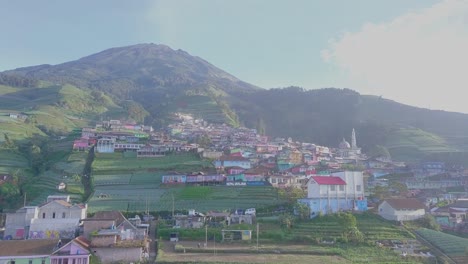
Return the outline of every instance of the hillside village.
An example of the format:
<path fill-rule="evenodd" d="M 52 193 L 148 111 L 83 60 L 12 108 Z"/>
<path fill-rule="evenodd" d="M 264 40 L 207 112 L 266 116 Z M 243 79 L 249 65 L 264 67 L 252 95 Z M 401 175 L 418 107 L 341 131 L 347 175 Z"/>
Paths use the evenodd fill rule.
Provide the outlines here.
<path fill-rule="evenodd" d="M 351 128 L 349 138 L 337 139 L 337 146 L 321 146 L 311 143 L 294 141 L 290 138 L 272 138 L 245 127 L 233 127 L 223 124 L 211 124 L 186 114 L 177 113 L 175 122 L 162 131 L 155 131 L 152 127 L 119 120 L 110 120 L 97 123 L 95 127 L 82 128 L 79 138 L 74 140 L 72 148 L 74 152 L 92 152 L 105 157 L 120 153 L 125 158 L 156 160 L 164 157 L 191 154 L 209 162 L 210 166 L 199 167 L 196 171 L 184 172 L 176 170 L 166 171 L 161 177 L 161 188 L 169 189 L 184 186 L 196 188 L 223 186 L 227 188 L 256 188 L 271 187 L 278 193 L 292 193 L 299 189 L 300 195 L 282 205 L 266 211 L 262 208 L 241 208 L 219 211 L 215 208 L 201 212 L 196 208 L 174 214 L 174 196 L 172 196 L 172 213 L 155 221 L 149 212 L 131 217 L 117 210 L 88 212 L 89 204 L 73 202 L 67 194 L 50 196 L 45 203 L 35 206 L 26 206 L 6 215 L 5 227 L 0 244 L 0 264 L 22 263 L 29 258 L 29 263 L 54 264 L 86 264 L 91 262 L 90 256 L 97 256 L 102 263 L 112 263 L 118 261 L 141 262 L 153 257 L 155 236 L 150 236 L 155 223 L 161 227 L 161 223 L 167 223 L 159 232 L 162 240 L 177 241 L 188 237 L 179 237 L 177 230 L 226 227 L 240 225 L 238 230 L 223 230 L 219 236 L 224 242 L 238 240 L 253 241 L 261 216 L 282 216 L 289 214 L 305 219 L 318 219 L 326 215 L 341 214 L 348 212 L 359 215 L 371 213 L 390 221 L 401 223 L 422 219 L 430 215 L 442 229 L 461 234 L 468 234 L 468 170 L 436 161 L 413 164 L 393 160 L 387 155 L 367 156 L 358 146 L 359 132 Z M 396 240 L 375 240 L 378 245 L 396 249 L 397 254 L 432 258 L 435 251 L 412 250 L 422 245 L 415 241 L 403 251 Z M 107 200 L 108 194 L 94 192 L 91 198 Z M 334 245 L 338 240 L 322 238 L 319 243 Z M 57 182 L 57 190 L 66 190 L 66 182 Z M 1 175 L 0 184 L 9 181 L 9 175 Z M 202 249 L 206 246 L 207 234 Z"/>

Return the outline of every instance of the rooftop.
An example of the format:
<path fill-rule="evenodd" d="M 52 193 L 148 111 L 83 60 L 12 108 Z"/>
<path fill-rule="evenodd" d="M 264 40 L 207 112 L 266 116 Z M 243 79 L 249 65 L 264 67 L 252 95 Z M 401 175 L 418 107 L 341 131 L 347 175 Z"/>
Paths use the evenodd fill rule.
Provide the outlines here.
<path fill-rule="evenodd" d="M 50 255 L 56 248 L 58 241 L 57 239 L 39 239 L 35 240 L 16 240 L 0 241 L 0 256 L 24 256 L 45 255 Z"/>
<path fill-rule="evenodd" d="M 320 185 L 346 185 L 346 182 L 339 177 L 333 176 L 312 176 L 311 179 L 312 179 Z"/>
<path fill-rule="evenodd" d="M 409 198 L 396 198 L 392 199 L 387 199 L 385 200 L 389 205 L 395 209 L 404 210 L 412 210 L 425 209 L 425 205 L 418 200 L 417 199 Z"/>

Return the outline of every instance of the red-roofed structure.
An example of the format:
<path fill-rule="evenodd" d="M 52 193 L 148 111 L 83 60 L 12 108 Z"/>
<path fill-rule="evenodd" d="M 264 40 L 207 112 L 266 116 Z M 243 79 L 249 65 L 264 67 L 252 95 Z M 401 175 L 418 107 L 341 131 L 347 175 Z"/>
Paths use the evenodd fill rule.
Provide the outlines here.
<path fill-rule="evenodd" d="M 342 179 L 340 177 L 332 176 L 312 176 L 311 179 L 312 179 L 320 185 L 346 185 L 346 182 Z"/>

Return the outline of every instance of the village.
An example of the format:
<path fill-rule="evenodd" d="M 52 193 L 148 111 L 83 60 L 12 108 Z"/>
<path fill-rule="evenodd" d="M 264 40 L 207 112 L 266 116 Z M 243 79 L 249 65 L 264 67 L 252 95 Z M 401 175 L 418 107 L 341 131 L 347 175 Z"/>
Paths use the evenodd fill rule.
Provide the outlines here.
<path fill-rule="evenodd" d="M 103 211 L 93 207 L 93 201 L 107 202 L 113 194 L 111 190 L 127 184 L 115 177 L 101 184 L 105 187 L 109 184 L 109 191 L 94 191 L 86 204 L 72 200 L 66 193 L 48 196 L 44 204 L 24 207 L 6 215 L 5 227 L 0 247 L 0 253 L 11 254 L 0 258 L 0 264 L 36 263 L 69 264 L 92 264 L 95 256 L 101 263 L 128 262 L 143 262 L 156 258 L 156 239 L 160 244 L 167 243 L 176 254 L 188 252 L 204 253 L 210 251 L 209 241 L 222 243 L 243 242 L 256 244 L 257 254 L 259 237 L 263 244 L 275 244 L 267 238 L 268 226 L 279 227 L 268 223 L 272 220 L 290 233 L 295 231 L 294 226 L 309 226 L 306 222 L 329 217 L 331 224 L 348 214 L 369 225 L 358 226 L 363 233 L 359 239 L 351 236 L 344 241 L 341 233 L 336 236 L 313 229 L 308 237 L 303 235 L 300 244 L 313 241 L 322 247 L 329 247 L 355 239 L 363 244 L 363 236 L 370 236 L 373 231 L 365 229 L 374 224 L 405 234 L 382 238 L 377 236 L 371 240 L 373 246 L 393 249 L 396 257 L 411 257 L 415 260 L 431 261 L 436 256 L 452 260 L 458 257 L 432 241 L 426 231 L 413 231 L 411 223 L 423 219 L 434 220 L 438 228 L 462 236 L 468 235 L 468 171 L 460 166 L 451 166 L 439 161 L 412 163 L 393 161 L 389 155 L 370 156 L 362 152 L 358 145 L 359 131 L 350 129 L 348 138 L 337 139 L 336 146 L 321 146 L 311 143 L 295 141 L 291 138 L 273 138 L 259 134 L 257 130 L 243 127 L 232 127 L 225 124 L 211 124 L 186 114 L 177 113 L 175 122 L 156 132 L 152 127 L 119 120 L 107 120 L 81 130 L 80 137 L 74 140 L 72 148 L 74 152 L 94 153 L 104 159 L 112 159 L 113 155 L 121 155 L 121 163 L 125 163 L 125 159 L 142 160 L 149 164 L 162 158 L 192 155 L 206 162 L 206 166 L 190 166 L 191 171 L 177 169 L 161 170 L 159 190 L 201 191 L 200 196 L 208 195 L 212 187 L 227 195 L 230 190 L 252 190 L 251 200 L 255 200 L 255 190 L 268 190 L 268 204 L 245 207 L 238 203 L 233 207 L 203 205 L 183 208 L 175 206 L 174 195 L 164 201 L 165 215 L 148 208 L 149 201 L 146 197 L 146 210 L 129 210 L 130 203 L 122 196 L 117 203 L 127 205 L 126 212 L 118 208 Z M 57 182 L 58 191 L 66 190 L 67 182 Z M 300 219 L 296 224 L 286 222 L 288 217 Z M 24 255 L 18 248 L 27 248 L 28 256 Z M 0 183 L 9 180 L 7 175 L 0 177 Z M 184 230 L 199 230 L 189 236 Z M 127 173 L 131 183 L 134 171 Z M 346 228 L 337 222 L 338 229 Z M 466 245 L 467 241 L 461 241 L 461 246 Z M 223 252 L 230 253 L 226 247 Z M 296 236 L 291 242 L 298 241 Z M 154 169 L 148 169 L 151 175 Z"/>

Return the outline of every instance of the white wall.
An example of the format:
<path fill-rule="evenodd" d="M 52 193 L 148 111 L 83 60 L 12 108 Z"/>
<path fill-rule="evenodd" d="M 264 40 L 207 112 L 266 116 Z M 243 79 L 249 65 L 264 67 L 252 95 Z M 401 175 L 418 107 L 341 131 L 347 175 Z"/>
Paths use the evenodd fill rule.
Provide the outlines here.
<path fill-rule="evenodd" d="M 379 205 L 378 210 L 378 214 L 384 218 L 388 220 L 402 221 L 415 220 L 420 218 L 424 216 L 425 214 L 425 209 L 411 210 L 396 210 L 389 205 L 385 200 L 383 203 Z"/>

